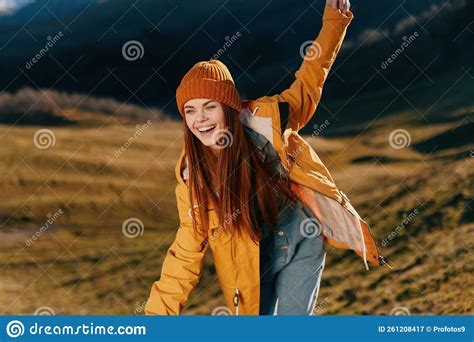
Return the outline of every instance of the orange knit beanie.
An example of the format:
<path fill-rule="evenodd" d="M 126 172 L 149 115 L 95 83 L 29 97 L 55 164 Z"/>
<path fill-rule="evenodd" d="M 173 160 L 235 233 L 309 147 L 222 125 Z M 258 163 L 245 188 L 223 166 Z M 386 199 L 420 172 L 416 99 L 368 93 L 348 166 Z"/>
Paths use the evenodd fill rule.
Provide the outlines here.
<path fill-rule="evenodd" d="M 228 69 L 225 64 L 218 60 L 210 60 L 208 61 L 201 61 L 197 63 L 186 73 L 176 91 L 176 99 L 179 112 L 184 116 L 184 105 L 188 100 L 196 98 L 212 99 L 212 100 L 223 103 L 240 112 L 241 108 L 241 101 L 233 79 Z"/>

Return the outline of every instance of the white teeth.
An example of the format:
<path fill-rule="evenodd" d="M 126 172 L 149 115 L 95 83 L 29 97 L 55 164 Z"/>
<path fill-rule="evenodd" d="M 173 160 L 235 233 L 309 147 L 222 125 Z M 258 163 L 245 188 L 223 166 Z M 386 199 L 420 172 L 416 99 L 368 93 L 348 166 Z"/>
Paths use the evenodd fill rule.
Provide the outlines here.
<path fill-rule="evenodd" d="M 215 126 L 216 125 L 212 125 L 210 126 L 200 127 L 199 126 L 198 131 L 203 132 L 207 131 L 214 128 Z"/>

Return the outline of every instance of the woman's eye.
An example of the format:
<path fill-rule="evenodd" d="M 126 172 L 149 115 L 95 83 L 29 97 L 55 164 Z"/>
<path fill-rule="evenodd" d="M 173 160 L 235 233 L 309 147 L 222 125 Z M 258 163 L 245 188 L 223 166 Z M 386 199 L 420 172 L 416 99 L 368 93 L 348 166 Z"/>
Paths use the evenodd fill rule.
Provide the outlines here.
<path fill-rule="evenodd" d="M 213 109 L 217 107 L 213 105 L 214 106 L 208 106 L 207 109 Z"/>

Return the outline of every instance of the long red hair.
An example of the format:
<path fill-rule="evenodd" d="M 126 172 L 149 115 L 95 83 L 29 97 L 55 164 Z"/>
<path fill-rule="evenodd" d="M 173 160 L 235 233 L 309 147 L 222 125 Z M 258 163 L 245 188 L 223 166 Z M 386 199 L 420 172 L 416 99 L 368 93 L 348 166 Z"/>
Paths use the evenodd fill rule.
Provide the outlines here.
<path fill-rule="evenodd" d="M 239 119 L 239 112 L 222 103 L 227 132 L 221 136 L 222 147 L 216 155 L 209 147 L 203 145 L 184 123 L 185 154 L 187 158 L 189 173 L 188 186 L 191 206 L 198 209 L 204 233 L 208 237 L 209 219 L 207 209 L 211 203 L 216 211 L 219 219 L 219 226 L 228 229 L 237 230 L 240 235 L 244 229 L 254 241 L 262 238 L 263 226 L 274 226 L 277 222 L 279 212 L 277 195 L 286 196 L 293 200 L 289 179 L 286 174 L 275 172 L 274 164 L 275 160 L 268 156 L 264 161 L 260 158 L 258 148 L 251 143 Z M 198 229 L 196 222 L 195 210 L 190 210 L 193 219 L 194 229 Z"/>

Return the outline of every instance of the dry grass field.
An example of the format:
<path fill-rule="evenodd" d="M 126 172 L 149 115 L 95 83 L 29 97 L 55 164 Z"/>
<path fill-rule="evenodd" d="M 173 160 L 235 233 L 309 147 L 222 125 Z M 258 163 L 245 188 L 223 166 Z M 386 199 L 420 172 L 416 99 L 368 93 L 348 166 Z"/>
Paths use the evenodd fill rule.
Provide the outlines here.
<path fill-rule="evenodd" d="M 174 195 L 174 166 L 182 145 L 181 123 L 171 121 L 153 122 L 137 136 L 137 124 L 108 116 L 74 110 L 64 110 L 80 124 L 54 127 L 1 125 L 0 172 L 0 314 L 32 314 L 41 310 L 61 314 L 141 314 L 153 281 L 158 279 L 164 255 L 174 236 L 178 221 Z M 472 108 L 458 106 L 437 122 L 420 125 L 415 113 L 401 112 L 396 116 L 382 118 L 363 133 L 329 138 L 307 137 L 333 175 L 339 187 L 347 193 L 353 205 L 368 222 L 380 245 L 392 233 L 382 250 L 394 268 L 374 267 L 366 271 L 360 258 L 350 252 L 329 248 L 316 314 L 388 314 L 407 309 L 411 314 L 472 314 L 474 293 L 473 278 L 474 219 L 472 210 L 474 161 L 472 137 L 473 124 L 468 114 Z M 191 296 L 184 314 L 210 314 L 214 308 L 224 304 L 209 253 L 202 280 Z M 389 144 L 389 134 L 397 128 L 406 129 L 411 140 L 408 146 L 397 150 Z M 49 128 L 54 136 L 54 145 L 44 149 L 34 146 L 34 135 L 40 128 Z M 132 236 L 122 230 L 124 222 L 131 217 L 142 223 L 144 228 Z"/>

